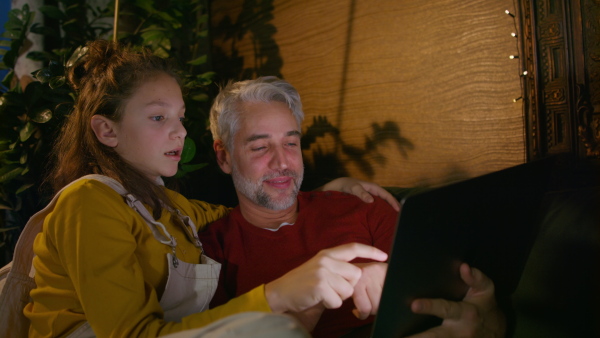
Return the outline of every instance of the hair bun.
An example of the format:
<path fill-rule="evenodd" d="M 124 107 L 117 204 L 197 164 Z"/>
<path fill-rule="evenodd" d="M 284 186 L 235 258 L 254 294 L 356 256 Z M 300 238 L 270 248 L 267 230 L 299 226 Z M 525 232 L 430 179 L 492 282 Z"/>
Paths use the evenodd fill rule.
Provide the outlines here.
<path fill-rule="evenodd" d="M 106 76 L 105 72 L 113 57 L 118 54 L 119 48 L 118 43 L 104 40 L 97 40 L 88 42 L 86 46 L 76 50 L 67 63 L 67 78 L 74 90 L 79 91 L 84 84 L 92 81 L 99 76 L 104 77 Z"/>

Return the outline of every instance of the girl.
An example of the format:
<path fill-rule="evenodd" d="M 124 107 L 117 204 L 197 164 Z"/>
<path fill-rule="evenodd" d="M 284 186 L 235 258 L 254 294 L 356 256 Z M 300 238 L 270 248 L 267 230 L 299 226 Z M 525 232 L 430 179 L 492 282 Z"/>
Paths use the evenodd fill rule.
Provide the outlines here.
<path fill-rule="evenodd" d="M 360 274 L 360 270 L 347 262 L 357 257 L 385 260 L 385 254 L 374 248 L 354 244 L 325 250 L 297 270 L 304 276 L 313 276 L 310 283 L 282 279 L 267 294 L 263 285 L 215 309 L 206 310 L 213 293 L 219 273 L 219 265 L 203 254 L 196 233 L 199 228 L 227 214 L 228 208 L 186 198 L 162 186 L 162 177 L 175 175 L 187 132 L 182 124 L 185 108 L 178 79 L 166 61 L 145 51 L 137 52 L 107 41 L 96 41 L 88 44 L 88 52 L 82 61 L 69 69 L 67 78 L 79 94 L 74 108 L 55 146 L 56 166 L 49 178 L 55 191 L 63 189 L 34 244 L 35 289 L 31 293 L 32 300 L 23 311 L 31 322 L 30 337 L 81 336 L 153 337 L 200 327 L 234 314 L 249 311 L 269 312 L 274 302 L 288 310 L 300 311 L 320 303 L 338 307 L 342 299 L 349 297 Z M 79 179 L 88 174 L 96 174 L 116 180 L 128 193 L 126 200 L 111 187 L 95 179 Z M 343 189 L 354 190 L 358 187 L 351 182 Z M 339 188 L 343 181 L 333 183 Z"/>

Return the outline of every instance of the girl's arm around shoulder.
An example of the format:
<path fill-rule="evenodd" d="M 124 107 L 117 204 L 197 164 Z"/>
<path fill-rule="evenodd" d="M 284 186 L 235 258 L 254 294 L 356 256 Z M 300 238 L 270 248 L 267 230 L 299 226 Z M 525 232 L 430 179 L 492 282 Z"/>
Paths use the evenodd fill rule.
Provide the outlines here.
<path fill-rule="evenodd" d="M 227 215 L 232 209 L 222 205 L 211 204 L 207 202 L 186 198 L 182 195 L 173 192 L 172 199 L 178 209 L 179 207 L 182 213 L 190 217 L 195 224 L 198 231 L 202 230 L 207 225 Z"/>

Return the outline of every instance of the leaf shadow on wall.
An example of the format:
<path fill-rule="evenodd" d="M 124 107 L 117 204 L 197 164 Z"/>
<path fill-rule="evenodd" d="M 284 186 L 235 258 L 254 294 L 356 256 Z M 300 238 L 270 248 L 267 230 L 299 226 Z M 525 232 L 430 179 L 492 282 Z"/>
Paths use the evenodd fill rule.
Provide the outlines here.
<path fill-rule="evenodd" d="M 270 22 L 274 17 L 272 13 L 274 8 L 273 0 L 264 1 L 248 0 L 243 2 L 240 13 L 234 21 L 230 16 L 226 16 L 212 28 L 213 40 L 222 41 L 224 46 L 228 43 L 227 51 L 216 47 L 212 49 L 213 66 L 220 78 L 241 80 L 246 79 L 251 79 L 261 76 L 272 75 L 282 78 L 281 69 L 283 65 L 283 60 L 280 54 L 278 45 L 274 38 L 277 28 Z M 253 55 L 252 66 L 245 66 L 244 55 L 240 55 L 238 49 L 238 43 L 248 38 L 253 48 Z"/>
<path fill-rule="evenodd" d="M 365 135 L 362 147 L 351 145 L 345 142 L 340 136 L 340 130 L 329 122 L 328 118 L 323 116 L 314 117 L 311 125 L 307 127 L 302 139 L 302 148 L 304 152 L 305 176 L 303 189 L 312 189 L 319 186 L 336 177 L 349 176 L 345 163 L 354 163 L 361 173 L 371 180 L 375 174 L 375 164 L 385 166 L 388 161 L 381 151 L 381 146 L 393 143 L 403 158 L 408 158 L 408 152 L 414 149 L 413 143 L 401 135 L 400 128 L 396 122 L 386 121 L 381 124 L 371 122 L 371 135 Z M 334 141 L 335 152 L 322 150 L 318 139 L 331 135 Z M 313 153 L 307 154 L 311 148 Z"/>

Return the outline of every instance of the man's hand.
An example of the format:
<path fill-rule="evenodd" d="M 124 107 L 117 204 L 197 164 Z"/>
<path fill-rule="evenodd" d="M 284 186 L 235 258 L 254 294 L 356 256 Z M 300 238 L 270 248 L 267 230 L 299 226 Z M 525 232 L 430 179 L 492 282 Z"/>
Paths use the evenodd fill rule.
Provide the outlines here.
<path fill-rule="evenodd" d="M 320 303 L 327 308 L 337 308 L 341 306 L 343 301 L 354 294 L 354 287 L 360 279 L 362 272 L 360 268 L 348 262 L 358 257 L 380 261 L 384 261 L 388 258 L 386 253 L 374 247 L 357 243 L 351 243 L 320 251 L 315 257 L 300 266 L 290 271 L 278 279 L 265 285 L 265 294 L 268 302 L 273 312 L 300 312 Z"/>
<path fill-rule="evenodd" d="M 504 337 L 506 328 L 505 317 L 497 306 L 494 294 L 494 283 L 480 271 L 464 263 L 460 267 L 461 277 L 470 288 L 461 302 L 454 302 L 441 299 L 416 299 L 411 304 L 411 308 L 414 313 L 434 315 L 443 319 L 442 325 L 412 336 L 410 338 L 456 337 Z"/>
<path fill-rule="evenodd" d="M 387 263 L 373 262 L 375 263 L 356 263 L 355 265 L 361 268 L 362 272 L 360 279 L 354 288 L 353 300 L 356 307 L 353 311 L 353 314 L 360 319 L 366 319 L 369 315 L 373 315 L 377 314 L 388 265 Z"/>
<path fill-rule="evenodd" d="M 396 211 L 400 211 L 400 204 L 394 196 L 380 186 L 374 183 L 363 181 L 349 177 L 341 177 L 333 180 L 321 187 L 315 190 L 326 191 L 330 190 L 339 191 L 354 195 L 362 199 L 364 202 L 369 203 L 373 202 L 374 200 L 372 195 L 378 196 L 388 202 Z"/>

